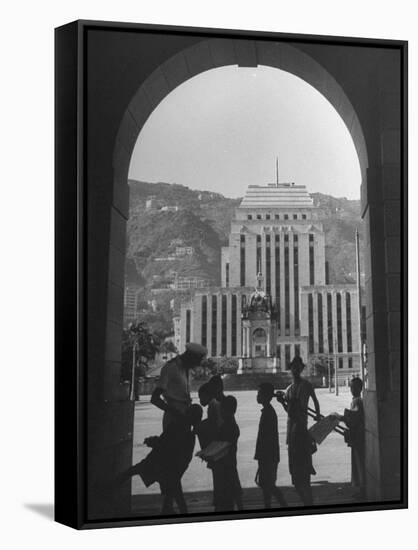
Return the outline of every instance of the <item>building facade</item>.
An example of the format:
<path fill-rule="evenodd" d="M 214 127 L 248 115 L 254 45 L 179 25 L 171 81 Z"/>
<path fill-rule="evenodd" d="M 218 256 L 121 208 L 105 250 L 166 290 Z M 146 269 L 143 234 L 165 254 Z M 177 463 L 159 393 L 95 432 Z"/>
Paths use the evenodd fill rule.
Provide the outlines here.
<path fill-rule="evenodd" d="M 130 323 L 136 321 L 138 316 L 139 296 L 140 286 L 134 283 L 125 281 L 124 292 L 124 326 L 126 326 Z"/>
<path fill-rule="evenodd" d="M 330 361 L 344 371 L 352 373 L 358 370 L 360 344 L 358 292 L 355 284 L 329 285 L 326 276 L 325 239 L 320 209 L 316 207 L 305 186 L 284 183 L 249 187 L 232 220 L 228 246 L 221 248 L 221 287 L 196 290 L 191 299 L 181 304 L 180 325 L 180 351 L 188 341 L 196 341 L 207 347 L 209 357 L 239 357 L 242 370 L 277 371 L 286 369 L 294 355 L 300 355 L 305 362 Z"/>

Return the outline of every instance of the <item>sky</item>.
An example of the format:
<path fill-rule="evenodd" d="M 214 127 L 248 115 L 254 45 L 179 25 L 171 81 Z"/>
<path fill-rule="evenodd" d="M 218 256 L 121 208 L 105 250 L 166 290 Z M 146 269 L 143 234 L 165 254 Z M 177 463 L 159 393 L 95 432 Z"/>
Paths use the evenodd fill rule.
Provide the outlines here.
<path fill-rule="evenodd" d="M 294 75 L 274 68 L 260 66 L 256 68 L 223 67 L 205 72 L 188 80 L 170 93 L 151 114 L 140 133 L 132 155 L 129 174 L 131 179 L 153 182 L 161 181 L 180 184 L 194 189 L 218 192 L 229 197 L 242 197 L 248 185 L 264 185 L 275 182 L 276 156 L 279 160 L 279 181 L 306 185 L 309 191 L 356 199 L 360 197 L 360 167 L 352 139 L 344 123 L 332 105 L 313 87 Z"/>

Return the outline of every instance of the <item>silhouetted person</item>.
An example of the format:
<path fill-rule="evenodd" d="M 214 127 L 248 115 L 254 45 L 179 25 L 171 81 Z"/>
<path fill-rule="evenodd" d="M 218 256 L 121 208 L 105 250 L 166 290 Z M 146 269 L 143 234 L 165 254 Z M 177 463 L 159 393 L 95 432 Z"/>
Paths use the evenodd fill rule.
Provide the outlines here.
<path fill-rule="evenodd" d="M 175 357 L 169 361 L 162 367 L 160 377 L 156 387 L 151 396 L 151 403 L 160 409 L 164 411 L 163 422 L 163 431 L 179 414 L 183 414 L 191 404 L 189 380 L 189 371 L 199 365 L 205 356 L 207 352 L 206 348 L 198 344 L 192 343 L 188 343 L 184 353 Z"/>
<path fill-rule="evenodd" d="M 289 463 L 289 469 L 293 484 L 303 503 L 308 506 L 313 504 L 311 484 L 311 475 L 316 473 L 312 464 L 313 442 L 308 432 L 307 423 L 308 418 L 307 411 L 310 397 L 314 403 L 317 419 L 320 420 L 320 407 L 312 384 L 301 376 L 304 365 L 300 357 L 295 357 L 290 364 L 290 368 L 293 378 L 293 382 L 287 389 L 285 393 L 277 392 L 277 398 L 282 404 L 288 414 L 287 431 L 287 439 Z"/>
<path fill-rule="evenodd" d="M 188 467 L 192 458 L 195 444 L 195 432 L 202 418 L 202 408 L 196 404 L 190 406 L 183 415 L 178 415 L 166 428 L 161 435 L 146 438 L 144 443 L 153 449 L 145 459 L 130 469 L 129 475 L 139 475 L 147 487 L 157 481 L 160 485 L 163 502 L 161 513 L 165 515 L 174 513 L 174 501 L 177 505 L 179 512 L 183 514 L 187 513 L 187 507 L 182 490 L 181 479 Z"/>
<path fill-rule="evenodd" d="M 242 508 L 242 490 L 237 469 L 237 445 L 240 434 L 240 431 L 235 419 L 235 413 L 237 409 L 237 400 L 230 395 L 223 398 L 221 402 L 221 408 L 222 424 L 218 431 L 217 440 L 231 443 L 228 451 L 224 457 L 213 463 L 214 487 L 214 499 L 215 511 L 232 511 L 236 505 L 240 511 Z"/>
<path fill-rule="evenodd" d="M 278 424 L 277 415 L 271 403 L 274 393 L 274 388 L 272 384 L 268 383 L 261 383 L 257 395 L 257 402 L 263 406 L 259 423 L 255 454 L 254 458 L 258 461 L 258 468 L 256 480 L 263 492 L 263 496 L 265 508 L 271 508 L 271 500 L 273 495 L 281 506 L 286 506 L 286 502 L 280 489 L 276 486 L 277 474 L 277 470 L 280 459 Z"/>
<path fill-rule="evenodd" d="M 221 375 L 218 374 L 211 377 L 208 383 L 212 388 L 214 397 L 218 403 L 221 403 L 225 398 L 223 381 Z"/>
<path fill-rule="evenodd" d="M 358 498 L 362 500 L 365 498 L 365 439 L 364 412 L 363 401 L 361 395 L 363 383 L 359 377 L 354 377 L 350 383 L 350 387 L 353 398 L 349 409 L 344 409 L 344 415 L 339 417 L 345 422 L 349 429 L 346 439 L 347 444 L 351 447 L 351 477 L 352 485 L 359 490 Z"/>
<path fill-rule="evenodd" d="M 220 405 L 215 400 L 212 386 L 208 383 L 205 383 L 199 387 L 198 394 L 201 406 L 203 407 L 207 407 L 207 416 L 200 424 L 197 433 L 201 449 L 203 449 L 209 445 L 216 438 L 220 424 Z"/>

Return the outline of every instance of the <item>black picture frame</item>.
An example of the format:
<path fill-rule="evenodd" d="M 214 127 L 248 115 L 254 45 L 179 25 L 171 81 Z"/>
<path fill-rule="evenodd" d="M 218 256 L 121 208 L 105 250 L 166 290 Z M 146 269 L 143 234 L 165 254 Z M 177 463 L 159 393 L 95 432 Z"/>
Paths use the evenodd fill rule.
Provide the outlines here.
<path fill-rule="evenodd" d="M 180 27 L 95 21 L 76 21 L 55 29 L 55 274 L 55 517 L 56 521 L 78 529 L 314 514 L 407 508 L 407 180 L 408 174 L 407 151 L 407 42 L 403 41 Z M 376 111 L 362 114 L 368 147 L 373 141 L 373 126 L 380 140 L 370 158 L 377 159 L 387 155 L 388 160 L 369 164 L 362 192 L 363 216 L 368 217 L 370 230 L 378 251 L 372 260 L 375 279 L 383 278 L 382 284 L 373 288 L 375 304 L 374 330 L 378 330 L 378 316 L 388 322 L 381 330 L 388 335 L 386 368 L 389 381 L 375 380 L 378 399 L 396 392 L 399 405 L 397 416 L 399 457 L 386 457 L 384 448 L 380 447 L 382 467 L 389 467 L 391 460 L 399 460 L 399 494 L 397 499 L 379 499 L 357 504 L 235 512 L 137 518 L 130 513 L 126 494 L 120 494 L 105 473 L 120 470 L 132 450 L 131 402 L 118 395 L 112 383 L 114 357 L 108 327 L 121 312 L 123 301 L 118 285 L 112 285 L 112 277 L 119 277 L 124 245 L 120 218 L 127 217 L 127 167 L 130 147 L 135 142 L 138 130 L 126 109 L 138 87 L 154 69 L 185 48 L 208 39 L 226 39 L 235 40 L 235 55 L 244 62 L 257 53 L 251 48 L 254 42 L 285 43 L 316 56 L 331 73 L 335 67 L 324 49 L 338 50 L 339 62 L 344 64 L 344 50 L 350 58 L 346 69 L 352 72 L 349 94 L 354 98 L 375 94 Z M 376 74 L 390 84 L 386 95 L 363 78 L 376 58 L 381 61 Z M 396 278 L 400 285 L 394 299 L 388 281 Z M 379 306 L 393 300 L 397 304 L 394 310 Z M 135 77 L 129 75 L 135 63 L 141 65 Z M 374 54 L 358 56 L 361 47 Z M 386 207 L 389 201 L 396 204 L 390 213 Z M 359 111 L 365 111 L 365 105 L 353 105 Z M 396 258 L 389 257 L 394 248 L 398 248 Z M 384 233 L 392 222 L 393 233 Z M 118 418 L 125 428 L 118 429 Z M 152 101 L 158 102 L 159 90 Z M 386 104 L 391 96 L 395 104 Z M 92 35 L 99 37 L 93 45 Z M 393 260 L 394 270 L 387 263 Z M 94 95 L 100 88 L 101 97 Z"/>

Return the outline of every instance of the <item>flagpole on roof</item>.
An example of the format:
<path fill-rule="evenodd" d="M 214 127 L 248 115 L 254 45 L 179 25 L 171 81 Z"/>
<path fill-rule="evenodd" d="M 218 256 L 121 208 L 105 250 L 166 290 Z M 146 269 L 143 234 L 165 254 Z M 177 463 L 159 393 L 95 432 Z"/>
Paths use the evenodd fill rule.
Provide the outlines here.
<path fill-rule="evenodd" d="M 279 181 L 278 166 L 278 157 L 276 157 L 276 187 L 280 186 L 279 185 Z"/>

